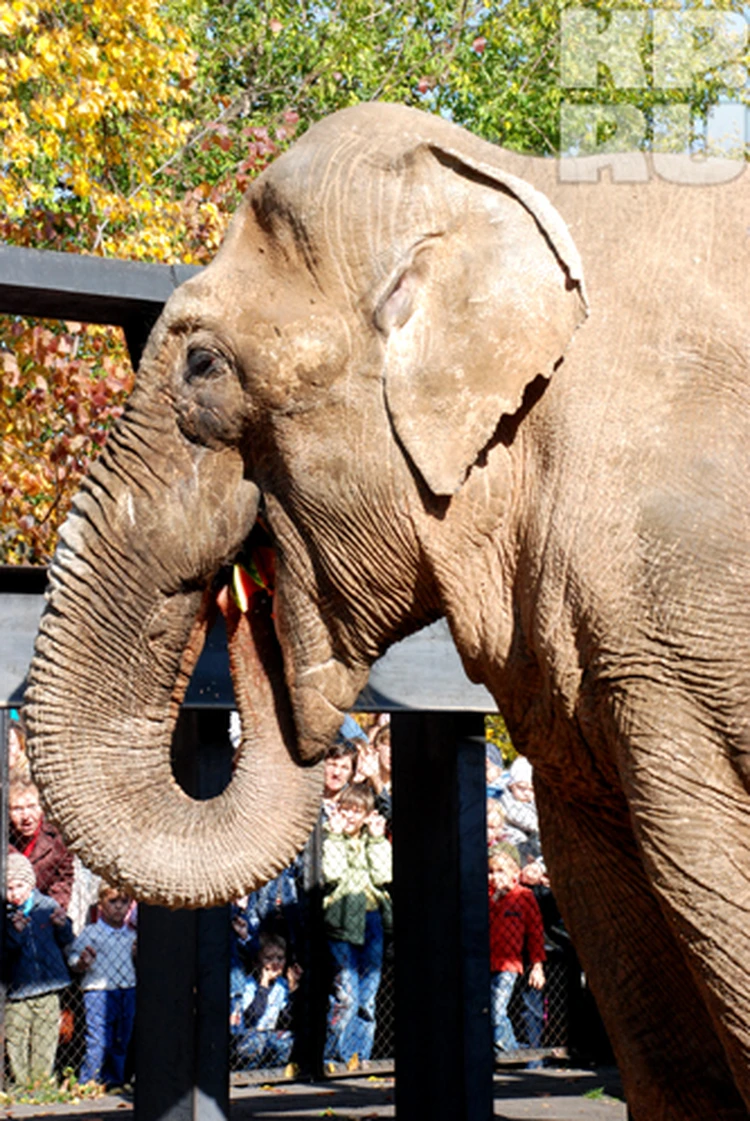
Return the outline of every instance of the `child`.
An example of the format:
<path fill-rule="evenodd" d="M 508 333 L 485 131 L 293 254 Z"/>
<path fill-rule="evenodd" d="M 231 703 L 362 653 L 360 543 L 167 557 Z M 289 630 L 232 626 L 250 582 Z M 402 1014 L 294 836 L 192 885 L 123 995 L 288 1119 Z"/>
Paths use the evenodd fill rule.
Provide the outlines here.
<path fill-rule="evenodd" d="M 237 968 L 246 973 L 251 972 L 257 960 L 261 934 L 277 934 L 286 942 L 288 959 L 296 959 L 298 947 L 303 943 L 301 927 L 302 919 L 302 908 L 299 886 L 303 872 L 303 860 L 299 856 L 273 879 L 249 895 L 233 902 L 231 909 L 231 949 L 230 968 Z"/>
<path fill-rule="evenodd" d="M 291 997 L 297 987 L 301 971 L 298 965 L 287 967 L 286 942 L 281 936 L 262 933 L 260 939 L 256 976 L 247 976 L 242 970 L 232 969 L 230 1029 L 235 1041 L 235 1050 L 241 1069 L 286 1065 L 290 1059 L 294 1038 L 289 1028 L 291 1020 Z"/>
<path fill-rule="evenodd" d="M 324 884 L 324 922 L 335 972 L 325 1056 L 328 1061 L 338 1059 L 354 1070 L 371 1055 L 375 1032 L 375 1005 L 382 969 L 384 933 L 390 931 L 392 915 L 390 897 L 384 887 L 392 878 L 391 846 L 385 835 L 386 822 L 382 815 L 374 812 L 374 795 L 369 783 L 354 784 L 342 791 L 336 807 L 329 815 L 324 832 L 322 860 Z"/>
<path fill-rule="evenodd" d="M 133 899 L 127 894 L 102 882 L 98 892 L 99 920 L 86 926 L 76 938 L 69 952 L 69 963 L 73 971 L 80 974 L 86 1015 L 86 1052 L 80 1074 L 80 1082 L 99 1082 L 110 1088 L 123 1085 L 125 1081 L 125 1064 L 135 1016 L 135 973 L 136 933 L 125 921 Z"/>
<path fill-rule="evenodd" d="M 508 839 L 505 824 L 505 812 L 497 799 L 490 797 L 487 800 L 487 843 L 488 851 L 501 842 Z"/>
<path fill-rule="evenodd" d="M 531 890 L 520 884 L 520 864 L 517 850 L 509 843 L 500 843 L 491 850 L 489 858 L 489 899 L 491 1002 L 494 1041 L 496 1053 L 517 1050 L 518 1044 L 507 1010 L 518 976 L 523 973 L 523 955 L 525 950 L 531 963 L 528 984 L 535 997 L 545 984 L 543 963 L 545 959 L 543 923 L 540 910 Z M 540 1044 L 542 1019 L 539 1013 L 537 997 L 528 1003 L 529 1045 L 535 1047 Z"/>
<path fill-rule="evenodd" d="M 500 799 L 507 786 L 507 776 L 505 772 L 502 755 L 499 749 L 493 743 L 486 743 L 486 782 L 488 799 Z"/>
<path fill-rule="evenodd" d="M 509 769 L 507 787 L 499 800 L 505 813 L 507 836 L 507 840 L 516 846 L 524 863 L 541 856 L 539 828 L 532 778 L 532 766 L 524 756 L 518 756 Z"/>
<path fill-rule="evenodd" d="M 27 1086 L 41 1078 L 47 1079 L 52 1075 L 57 1047 L 60 1022 L 59 992 L 69 984 L 70 979 L 62 949 L 73 939 L 71 923 L 57 902 L 37 891 L 34 869 L 29 860 L 19 853 L 11 852 L 7 858 L 7 905 L 5 935 L 10 977 L 5 1005 L 5 1035 L 12 1076 L 17 1086 Z"/>

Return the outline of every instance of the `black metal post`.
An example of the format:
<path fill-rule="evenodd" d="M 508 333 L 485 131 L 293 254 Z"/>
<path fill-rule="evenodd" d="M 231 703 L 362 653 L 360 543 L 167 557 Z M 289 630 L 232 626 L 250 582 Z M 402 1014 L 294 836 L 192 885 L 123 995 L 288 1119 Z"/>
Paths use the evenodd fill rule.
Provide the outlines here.
<path fill-rule="evenodd" d="M 138 920 L 137 985 L 137 1006 L 135 1032 L 135 1114 L 139 1121 L 191 1121 L 194 1111 L 195 1059 L 195 1014 L 194 987 L 196 972 L 195 914 L 185 911 L 170 912 L 160 907 L 140 905 Z"/>
<path fill-rule="evenodd" d="M 396 1115 L 404 1121 L 487 1121 L 492 1115 L 492 1053 L 489 1008 L 489 949 L 487 883 L 485 741 L 482 715 L 459 713 L 394 713 L 392 717 L 394 825 L 394 894 L 396 962 Z"/>
<path fill-rule="evenodd" d="M 137 371 L 147 340 L 158 317 L 158 313 L 155 309 L 151 314 L 144 312 L 138 317 L 129 320 L 123 324 L 123 329 L 132 367 Z"/>
<path fill-rule="evenodd" d="M 136 1121 L 227 1121 L 229 1109 L 229 907 L 219 907 L 201 911 L 169 911 L 163 908 L 142 905 L 139 909 L 137 973 L 137 1018 L 135 1035 Z M 228 712 L 219 710 L 194 710 L 181 713 L 173 742 L 174 772 L 184 789 L 204 799 L 220 792 L 231 776 L 231 746 L 228 736 Z"/>
<path fill-rule="evenodd" d="M 297 947 L 303 971 L 294 1004 L 294 1048 L 292 1059 L 299 1068 L 299 1077 L 304 1080 L 319 1081 L 324 1077 L 324 1048 L 326 1039 L 328 1003 L 331 984 L 328 943 L 324 927 L 321 877 L 322 841 L 322 824 L 319 820 L 311 835 L 303 855 L 304 874 L 300 902 L 302 913 L 300 925 L 302 936 L 301 944 Z"/>

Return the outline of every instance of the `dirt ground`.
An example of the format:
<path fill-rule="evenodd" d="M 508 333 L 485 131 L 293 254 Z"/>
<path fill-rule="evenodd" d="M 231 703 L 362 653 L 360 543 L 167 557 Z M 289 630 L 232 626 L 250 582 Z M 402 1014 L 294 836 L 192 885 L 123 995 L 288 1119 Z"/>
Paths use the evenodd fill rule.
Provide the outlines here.
<path fill-rule="evenodd" d="M 536 1071 L 509 1069 L 496 1073 L 494 1118 L 504 1121 L 626 1121 L 627 1114 L 616 1069 L 582 1070 L 553 1068 Z M 232 1087 L 229 1121 L 311 1121 L 324 1118 L 352 1121 L 394 1118 L 394 1078 L 386 1073 L 330 1079 L 324 1083 L 304 1084 L 279 1082 Z M 73 1105 L 13 1106 L 6 1110 L 5 1117 L 21 1119 L 53 1115 L 57 1121 L 114 1121 L 110 1114 L 117 1112 L 126 1120 L 133 1113 L 132 1100 L 109 1094 L 105 1099 Z"/>

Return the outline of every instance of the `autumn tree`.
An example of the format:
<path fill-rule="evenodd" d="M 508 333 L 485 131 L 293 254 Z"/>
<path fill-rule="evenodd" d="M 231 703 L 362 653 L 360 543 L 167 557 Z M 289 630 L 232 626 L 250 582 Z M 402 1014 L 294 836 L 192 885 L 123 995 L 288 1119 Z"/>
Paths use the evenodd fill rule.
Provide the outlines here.
<path fill-rule="evenodd" d="M 566 103 L 638 106 L 644 112 L 648 126 L 639 143 L 653 143 L 657 108 L 687 103 L 692 111 L 690 143 L 699 150 L 705 143 L 704 116 L 719 100 L 747 102 L 748 45 L 741 32 L 746 18 L 742 0 L 714 0 L 707 13 L 701 0 L 669 1 L 658 11 L 679 16 L 671 31 L 681 51 L 705 63 L 690 71 L 689 86 L 666 86 L 653 65 L 658 36 L 652 6 L 643 0 L 630 0 L 626 10 L 633 18 L 642 73 L 641 85 L 624 85 L 616 67 L 599 64 L 594 85 L 579 85 L 568 64 L 582 43 L 581 19 L 574 30 L 571 9 L 595 20 L 588 34 L 604 31 L 622 16 L 622 0 L 598 0 L 577 6 L 554 0 L 509 0 L 497 6 L 467 0 L 334 0 L 309 6 L 299 0 L 206 0 L 186 5 L 179 3 L 194 42 L 201 43 L 190 109 L 202 131 L 200 143 L 186 147 L 179 162 L 188 182 L 201 178 L 210 163 L 214 183 L 250 158 L 250 172 L 255 172 L 256 140 L 284 140 L 285 114 L 294 113 L 303 129 L 326 113 L 365 100 L 391 100 L 445 115 L 492 141 L 520 150 L 555 156 L 562 151 L 561 108 Z M 623 36 L 622 53 L 633 50 L 633 35 Z M 704 50 L 715 39 L 714 51 Z"/>
<path fill-rule="evenodd" d="M 497 747 L 501 754 L 506 767 L 512 763 L 517 754 L 510 737 L 502 715 L 497 713 L 485 716 L 485 737 L 487 742 Z"/>
<path fill-rule="evenodd" d="M 185 30 L 164 21 L 154 0 L 67 2 L 44 0 L 17 0 L 0 6 L 0 238 L 18 245 L 157 259 L 175 251 L 182 223 L 180 204 L 161 194 L 155 203 L 155 179 L 190 132 L 183 113 L 194 73 L 194 54 Z M 133 378 L 120 332 L 77 324 L 33 323 L 6 316 L 0 319 L 0 561 L 47 561 L 59 526 L 90 459 L 103 444 L 108 425 L 119 413 Z"/>

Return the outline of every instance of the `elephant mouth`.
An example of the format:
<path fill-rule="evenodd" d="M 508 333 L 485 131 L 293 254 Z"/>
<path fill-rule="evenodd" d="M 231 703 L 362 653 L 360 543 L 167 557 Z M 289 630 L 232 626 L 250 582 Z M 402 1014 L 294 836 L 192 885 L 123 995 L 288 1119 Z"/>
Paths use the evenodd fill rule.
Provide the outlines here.
<path fill-rule="evenodd" d="M 318 760 L 344 719 L 347 704 L 339 705 L 329 694 L 330 667 L 299 672 L 295 667 L 294 647 L 297 636 L 292 637 L 276 624 L 276 591 L 277 546 L 262 510 L 233 561 L 221 566 L 207 586 L 185 647 L 172 698 L 172 716 L 175 721 L 207 639 L 219 616 L 224 618 L 230 674 L 243 733 L 233 755 L 232 769 L 234 773 L 248 744 L 247 730 L 258 718 L 253 699 L 262 672 L 273 691 L 275 716 L 289 754 L 298 764 L 307 765 Z M 295 708 L 310 706 L 310 693 L 314 696 L 316 714 L 324 713 L 325 731 L 311 739 L 305 735 L 305 719 L 295 719 Z M 296 692 L 303 694 L 303 703 L 296 706 L 293 684 L 295 676 L 304 683 Z"/>
<path fill-rule="evenodd" d="M 239 551 L 231 562 L 220 567 L 206 588 L 184 650 L 172 698 L 172 716 L 175 721 L 210 633 L 221 616 L 224 623 L 231 681 L 243 731 L 232 758 L 232 772 L 236 771 L 244 750 L 248 749 L 249 737 L 244 733 L 257 715 L 252 704 L 253 687 L 258 685 L 258 673 L 262 671 L 273 690 L 275 716 L 289 754 L 299 761 L 298 738 L 295 730 L 291 699 L 285 685 L 284 656 L 274 623 L 274 579 L 276 551 L 266 523 L 260 516 Z"/>

